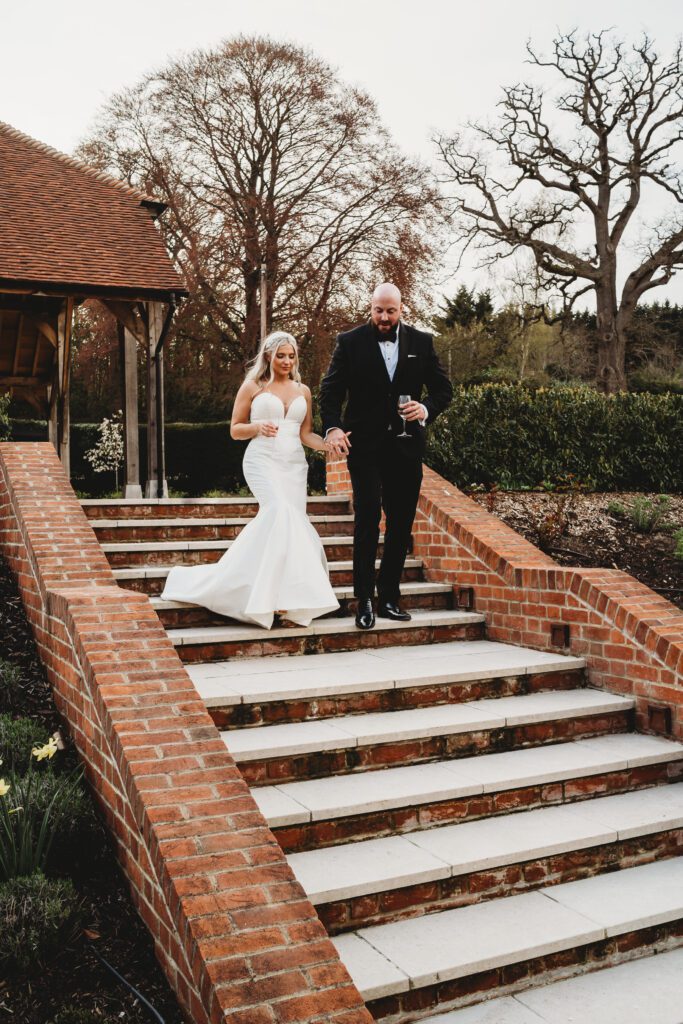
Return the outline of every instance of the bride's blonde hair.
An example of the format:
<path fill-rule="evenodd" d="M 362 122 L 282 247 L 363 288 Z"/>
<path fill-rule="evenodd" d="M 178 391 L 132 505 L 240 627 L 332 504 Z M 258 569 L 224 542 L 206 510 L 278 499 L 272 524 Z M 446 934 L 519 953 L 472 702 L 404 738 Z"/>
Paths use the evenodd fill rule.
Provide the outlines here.
<path fill-rule="evenodd" d="M 253 381 L 259 384 L 271 383 L 274 379 L 272 361 L 278 349 L 285 344 L 290 344 L 294 351 L 294 362 L 290 374 L 290 378 L 298 383 L 302 382 L 299 371 L 299 357 L 296 339 L 290 334 L 284 331 L 275 331 L 264 338 L 255 357 L 248 365 L 245 381 Z"/>

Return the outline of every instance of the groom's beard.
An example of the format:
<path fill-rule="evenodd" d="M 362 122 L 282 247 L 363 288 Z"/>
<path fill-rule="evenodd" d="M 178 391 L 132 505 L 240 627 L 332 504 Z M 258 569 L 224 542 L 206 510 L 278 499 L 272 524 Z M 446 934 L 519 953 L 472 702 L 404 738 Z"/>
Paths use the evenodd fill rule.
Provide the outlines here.
<path fill-rule="evenodd" d="M 397 341 L 398 324 L 394 325 L 389 330 L 380 330 L 374 322 L 372 324 L 373 334 L 378 341 Z"/>

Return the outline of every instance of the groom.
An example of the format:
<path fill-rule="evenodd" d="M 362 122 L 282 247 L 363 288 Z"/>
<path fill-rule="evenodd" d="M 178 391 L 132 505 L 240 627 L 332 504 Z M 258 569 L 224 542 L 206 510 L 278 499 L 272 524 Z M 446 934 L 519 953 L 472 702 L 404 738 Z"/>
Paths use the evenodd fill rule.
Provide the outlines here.
<path fill-rule="evenodd" d="M 335 351 L 319 392 L 324 435 L 335 453 L 348 456 L 348 467 L 352 483 L 355 518 L 353 567 L 354 593 L 357 600 L 356 626 L 369 630 L 375 623 L 372 600 L 375 590 L 375 564 L 382 508 L 386 518 L 384 550 L 377 578 L 378 616 L 404 622 L 412 617 L 400 607 L 400 581 L 409 544 L 420 489 L 426 427 L 449 405 L 453 389 L 435 353 L 431 335 L 402 322 L 401 294 L 393 284 L 379 284 L 372 297 L 370 322 L 338 335 Z M 401 408 L 409 437 L 400 437 L 403 427 L 399 411 L 399 396 L 410 396 Z M 428 392 L 422 402 L 423 388 Z"/>

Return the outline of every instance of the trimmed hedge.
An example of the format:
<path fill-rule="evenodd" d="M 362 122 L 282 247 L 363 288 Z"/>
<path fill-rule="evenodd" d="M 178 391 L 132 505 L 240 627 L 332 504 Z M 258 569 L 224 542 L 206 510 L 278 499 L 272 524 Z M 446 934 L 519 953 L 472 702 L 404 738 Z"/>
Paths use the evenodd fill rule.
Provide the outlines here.
<path fill-rule="evenodd" d="M 230 422 L 226 421 L 203 424 L 172 423 L 166 425 L 166 473 L 170 488 L 195 497 L 211 490 L 234 492 L 246 487 L 241 467 L 246 442 L 234 441 L 229 434 Z M 76 423 L 71 425 L 71 461 L 72 483 L 77 492 L 97 497 L 115 490 L 114 472 L 96 473 L 83 455 L 97 443 L 99 437 L 98 424 Z M 31 441 L 47 440 L 47 424 L 42 420 L 14 420 L 11 424 L 13 440 Z M 309 488 L 319 490 L 324 489 L 324 460 L 316 452 L 310 460 Z M 146 425 L 140 427 L 141 483 L 146 479 Z"/>
<path fill-rule="evenodd" d="M 683 394 L 629 393 L 606 396 L 587 387 L 560 385 L 535 389 L 515 384 L 490 384 L 456 388 L 452 405 L 438 420 L 430 432 L 426 461 L 435 470 L 459 486 L 496 483 L 507 489 L 529 488 L 566 483 L 569 475 L 577 482 L 599 491 L 625 490 L 668 492 L 683 492 Z"/>
<path fill-rule="evenodd" d="M 430 430 L 426 461 L 431 467 L 458 485 L 496 483 L 508 489 L 561 484 L 569 477 L 600 491 L 627 490 L 683 493 L 683 394 L 624 393 L 608 397 L 586 386 L 559 385 L 535 388 L 517 384 L 490 383 L 456 387 L 453 403 Z M 213 490 L 236 492 L 245 486 L 241 465 L 245 443 L 230 439 L 229 422 L 198 424 L 172 423 L 166 426 L 167 475 L 170 487 L 193 496 Z M 77 490 L 95 496 L 114 490 L 113 472 L 96 474 L 83 455 L 99 438 L 96 424 L 72 424 L 72 480 Z M 48 436 L 44 421 L 13 421 L 12 438 L 18 440 L 44 440 Z M 320 455 L 309 453 L 309 487 L 315 491 L 324 489 L 324 461 Z M 146 429 L 141 427 L 141 480 L 146 472 Z"/>

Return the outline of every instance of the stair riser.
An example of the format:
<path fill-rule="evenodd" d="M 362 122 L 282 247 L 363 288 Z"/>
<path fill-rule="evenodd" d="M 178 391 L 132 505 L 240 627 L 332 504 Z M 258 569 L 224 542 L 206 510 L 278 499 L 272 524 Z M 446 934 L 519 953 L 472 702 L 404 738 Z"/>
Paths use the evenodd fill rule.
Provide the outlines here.
<path fill-rule="evenodd" d="M 158 609 L 159 617 L 166 628 L 177 628 L 226 624 L 227 620 L 199 607 L 177 609 Z M 453 605 L 452 592 L 433 594 L 421 594 L 407 596 L 404 603 L 412 609 L 452 609 Z M 342 617 L 347 617 L 355 614 L 356 603 L 355 599 L 345 598 L 340 601 L 339 609 L 329 614 L 323 618 Z"/>
<path fill-rule="evenodd" d="M 217 501 L 203 504 L 144 504 L 122 505 L 115 503 L 92 506 L 83 506 L 87 518 L 91 520 L 106 519 L 153 519 L 253 517 L 258 509 L 254 502 L 223 504 Z M 341 500 L 332 502 L 322 501 L 314 497 L 307 500 L 307 514 L 324 516 L 346 515 L 351 512 L 349 500 Z"/>
<path fill-rule="evenodd" d="M 247 523 L 221 525 L 192 525 L 184 524 L 161 526 L 144 525 L 132 526 L 99 526 L 95 520 L 93 526 L 100 543 L 156 542 L 194 540 L 231 540 L 236 538 Z M 353 522 L 316 522 L 312 524 L 320 536 L 353 536 Z"/>
<path fill-rule="evenodd" d="M 472 623 L 467 625 L 428 626 L 423 628 L 390 630 L 383 633 L 380 629 L 308 636 L 284 636 L 261 640 L 233 641 L 216 641 L 212 643 L 180 645 L 176 648 L 181 660 L 186 663 L 208 662 L 241 657 L 258 657 L 312 654 L 356 650 L 362 648 L 425 644 L 464 640 L 479 640 L 484 638 L 484 623 Z"/>
<path fill-rule="evenodd" d="M 431 803 L 306 823 L 299 825 L 276 827 L 272 829 L 282 848 L 288 853 L 335 845 L 351 841 L 389 836 L 459 821 L 473 820 L 515 811 L 566 803 L 573 803 L 599 795 L 615 794 L 683 780 L 683 762 L 670 762 L 537 785 Z"/>
<path fill-rule="evenodd" d="M 579 688 L 585 685 L 584 671 L 576 669 L 572 671 L 515 676 L 423 686 L 399 688 L 321 697 L 309 700 L 299 699 L 233 705 L 223 708 L 211 706 L 208 710 L 218 728 L 254 726 L 332 718 L 343 715 L 395 711 L 444 704 L 452 704 L 497 697 L 522 695 L 541 691 Z"/>
<path fill-rule="evenodd" d="M 121 568 L 141 566 L 162 566 L 207 564 L 217 562 L 226 550 L 206 549 L 143 551 L 137 551 L 132 549 L 105 553 L 111 568 Z M 351 561 L 353 548 L 351 542 L 348 543 L 337 543 L 325 546 L 325 551 L 328 561 Z M 378 545 L 378 554 L 382 554 L 383 544 Z"/>
<path fill-rule="evenodd" d="M 166 578 L 145 578 L 141 576 L 126 580 L 119 581 L 119 585 L 124 589 L 145 593 L 151 596 L 159 596 L 164 589 Z M 330 578 L 333 586 L 353 586 L 353 575 L 351 569 L 340 570 L 330 569 Z M 421 567 L 409 567 L 404 570 L 402 578 L 403 582 L 417 582 L 423 580 L 423 571 Z M 167 559 L 160 564 L 166 565 L 171 564 Z"/>
<path fill-rule="evenodd" d="M 242 775 L 251 786 L 270 785 L 309 779 L 365 772 L 385 768 L 482 755 L 545 745 L 562 741 L 625 732 L 629 725 L 629 712 L 616 712 L 597 715 L 495 729 L 356 747 L 253 761 L 242 762 L 236 757 Z"/>
<path fill-rule="evenodd" d="M 362 927 L 386 923 L 527 892 L 543 887 L 574 881 L 611 871 L 625 869 L 663 859 L 680 856 L 683 851 L 683 829 L 676 829 L 531 860 L 467 873 L 426 883 L 389 890 L 316 906 L 318 915 L 330 934 L 337 934 Z"/>
<path fill-rule="evenodd" d="M 537 987 L 574 975 L 610 966 L 639 957 L 660 953 L 683 945 L 683 920 L 679 919 L 669 923 L 628 932 L 618 936 L 486 971 L 380 999 L 367 1001 L 366 1005 L 375 1020 L 387 1024 L 401 1024 L 406 1021 L 416 1021 L 435 1012 L 442 1013 L 480 1001 L 494 994 L 498 996 L 509 995 L 533 985 Z M 585 1021 L 594 1024 L 590 1017 L 586 1016 Z"/>

